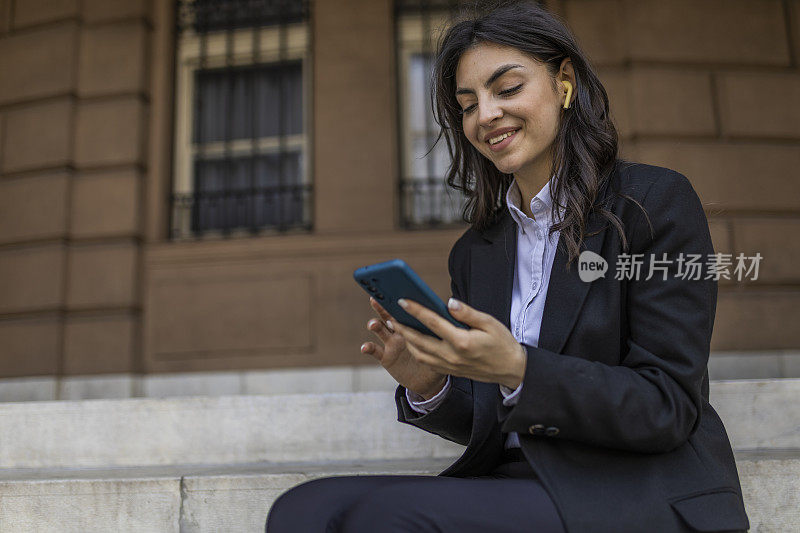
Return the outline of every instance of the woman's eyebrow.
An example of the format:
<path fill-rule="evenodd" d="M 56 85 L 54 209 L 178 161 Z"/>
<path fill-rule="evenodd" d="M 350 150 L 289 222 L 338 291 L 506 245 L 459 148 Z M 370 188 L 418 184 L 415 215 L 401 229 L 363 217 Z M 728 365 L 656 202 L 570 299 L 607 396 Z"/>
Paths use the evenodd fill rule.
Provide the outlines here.
<path fill-rule="evenodd" d="M 491 84 L 508 71 L 515 68 L 524 68 L 524 66 L 519 64 L 506 64 L 497 68 L 484 84 L 484 87 L 488 89 Z M 458 88 L 455 95 L 468 94 L 474 94 L 474 91 L 472 89 L 464 88 Z"/>

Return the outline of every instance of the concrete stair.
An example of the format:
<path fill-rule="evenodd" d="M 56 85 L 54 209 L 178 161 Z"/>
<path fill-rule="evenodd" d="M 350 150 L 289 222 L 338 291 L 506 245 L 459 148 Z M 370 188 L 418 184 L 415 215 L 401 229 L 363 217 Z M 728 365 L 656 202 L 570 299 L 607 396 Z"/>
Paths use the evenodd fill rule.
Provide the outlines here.
<path fill-rule="evenodd" d="M 268 508 L 283 491 L 305 480 L 331 475 L 388 473 L 433 474 L 444 468 L 464 448 L 397 422 L 391 392 L 198 398 L 102 400 L 0 404 L 0 532 L 58 531 L 231 532 L 261 531 Z M 711 402 L 720 413 L 734 446 L 753 531 L 791 531 L 800 529 L 800 379 L 712 382 Z"/>

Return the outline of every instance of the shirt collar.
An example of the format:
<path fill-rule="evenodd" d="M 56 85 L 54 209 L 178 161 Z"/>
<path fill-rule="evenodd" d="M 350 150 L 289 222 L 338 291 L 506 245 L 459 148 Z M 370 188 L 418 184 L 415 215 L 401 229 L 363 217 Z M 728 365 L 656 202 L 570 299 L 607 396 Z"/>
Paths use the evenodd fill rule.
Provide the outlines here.
<path fill-rule="evenodd" d="M 551 225 L 552 221 L 551 213 L 552 199 L 550 192 L 550 185 L 552 177 L 532 199 L 530 208 L 536 222 L 544 222 L 548 228 Z M 524 229 L 523 221 L 531 219 L 521 211 L 521 192 L 517 183 L 516 179 L 514 179 L 508 189 L 506 195 L 506 203 L 512 217 L 520 228 Z M 559 211 L 563 216 L 563 207 Z"/>

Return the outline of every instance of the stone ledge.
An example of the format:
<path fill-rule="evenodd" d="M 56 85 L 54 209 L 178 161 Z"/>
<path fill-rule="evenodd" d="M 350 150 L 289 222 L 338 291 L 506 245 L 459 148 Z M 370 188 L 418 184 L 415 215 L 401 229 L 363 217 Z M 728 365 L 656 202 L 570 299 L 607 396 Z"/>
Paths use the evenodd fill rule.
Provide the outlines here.
<path fill-rule="evenodd" d="M 738 451 L 768 449 L 800 449 L 800 379 L 776 379 L 774 380 L 737 380 L 712 382 L 710 396 L 710 401 L 724 423 L 734 449 Z"/>
<path fill-rule="evenodd" d="M 138 374 L 125 373 L 7 378 L 0 379 L 0 402 L 143 398 L 156 398 L 200 396 L 249 395 L 276 395 L 313 393 L 392 392 L 397 384 L 378 364 L 354 365 L 234 371 Z M 800 350 L 764 350 L 760 351 L 712 351 L 709 363 L 709 375 L 712 380 L 722 380 L 800 378 Z"/>
<path fill-rule="evenodd" d="M 764 455 L 750 457 L 746 454 L 737 454 L 737 468 L 739 473 L 745 505 L 749 515 L 751 531 L 776 532 L 800 531 L 800 450 L 775 453 L 771 458 Z"/>
<path fill-rule="evenodd" d="M 4 532 L 51 531 L 77 532 L 96 531 L 210 532 L 214 531 L 261 532 L 269 508 L 281 493 L 300 483 L 325 476 L 383 474 L 432 475 L 440 471 L 452 461 L 453 457 L 437 459 L 345 462 L 265 463 L 233 465 L 180 466 L 96 469 L 9 470 L 0 472 L 0 519 Z M 737 453 L 737 461 L 752 531 L 791 531 L 800 526 L 800 493 L 797 489 L 797 481 L 800 477 L 800 450 L 774 453 Z"/>
<path fill-rule="evenodd" d="M 201 464 L 338 460 L 402 459 L 416 457 L 442 457 L 455 455 L 462 447 L 398 422 L 392 393 L 376 393 L 273 396 L 236 396 L 209 398 L 97 400 L 71 402 L 44 402 L 10 403 L 0 405 L 0 434 L 5 436 L 0 452 L 0 468 L 99 467 L 143 465 L 165 465 L 185 462 Z"/>
<path fill-rule="evenodd" d="M 262 532 L 268 510 L 280 494 L 299 483 L 316 478 L 338 475 L 394 474 L 409 475 L 431 475 L 445 468 L 453 459 L 424 460 L 311 463 L 260 464 L 240 465 L 146 467 L 142 468 L 14 470 L 0 472 L 0 519 L 4 533 L 36 531 L 53 531 L 83 533 L 87 531 L 210 532 L 228 531 L 245 532 Z"/>
<path fill-rule="evenodd" d="M 392 392 L 379 392 L 269 396 L 234 396 L 157 399 L 91 400 L 77 401 L 10 403 L 0 404 L 0 435 L 4 435 L 0 455 L 0 468 L 96 467 L 153 466 L 181 463 L 228 464 L 263 462 L 387 460 L 452 457 L 464 448 L 396 421 L 396 411 Z M 800 449 L 800 379 L 711 382 L 711 400 L 726 426 L 735 450 Z"/>

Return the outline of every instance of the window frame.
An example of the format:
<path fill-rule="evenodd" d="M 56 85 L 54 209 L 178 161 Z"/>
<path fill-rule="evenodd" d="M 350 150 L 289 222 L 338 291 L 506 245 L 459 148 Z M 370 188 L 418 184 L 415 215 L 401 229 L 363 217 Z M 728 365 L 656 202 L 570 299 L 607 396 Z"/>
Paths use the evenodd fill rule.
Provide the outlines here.
<path fill-rule="evenodd" d="M 311 22 L 307 20 L 276 25 L 225 29 L 198 34 L 190 25 L 176 34 L 175 45 L 175 82 L 173 115 L 174 119 L 172 173 L 172 181 L 170 189 L 169 240 L 197 240 L 281 233 L 297 231 L 306 232 L 313 230 L 314 197 L 313 192 L 313 164 L 311 140 L 313 135 L 312 86 Z M 176 197 L 194 194 L 194 168 L 197 155 L 219 155 L 233 159 L 237 156 L 266 153 L 273 149 L 278 154 L 281 147 L 301 150 L 301 174 L 298 186 L 310 189 L 304 207 L 308 212 L 302 212 L 303 227 L 239 227 L 227 229 L 206 229 L 195 232 L 192 228 L 193 206 L 188 209 L 177 206 Z M 300 60 L 302 95 L 302 134 L 195 143 L 193 139 L 193 124 L 195 112 L 195 82 L 197 71 L 276 64 Z M 280 46 L 282 37 L 286 47 Z"/>
<path fill-rule="evenodd" d="M 413 206 L 408 207 L 406 188 L 415 181 L 413 170 L 415 161 L 414 140 L 422 135 L 432 143 L 437 135 L 435 122 L 431 122 L 433 129 L 426 131 L 412 131 L 411 122 L 411 107 L 409 95 L 411 61 L 415 54 L 435 56 L 435 41 L 446 26 L 450 16 L 446 9 L 439 8 L 428 12 L 406 11 L 398 8 L 395 13 L 395 40 L 397 60 L 398 100 L 398 112 L 400 165 L 398 191 L 400 197 L 399 224 L 403 229 L 436 229 L 463 226 L 463 221 L 460 215 L 465 199 L 456 191 L 446 185 L 445 181 L 446 175 L 436 176 L 433 172 L 429 172 L 428 179 L 441 178 L 443 186 L 443 195 L 455 195 L 460 204 L 454 218 L 450 220 L 445 219 L 432 223 L 428 221 L 414 222 Z M 429 104 L 429 93 L 425 92 L 426 115 Z M 435 149 L 425 156 L 430 159 L 435 157 Z M 435 168 L 435 162 L 430 162 L 429 169 Z M 438 144 L 443 144 L 445 139 L 441 139 Z M 441 212 L 445 211 L 443 201 Z"/>

